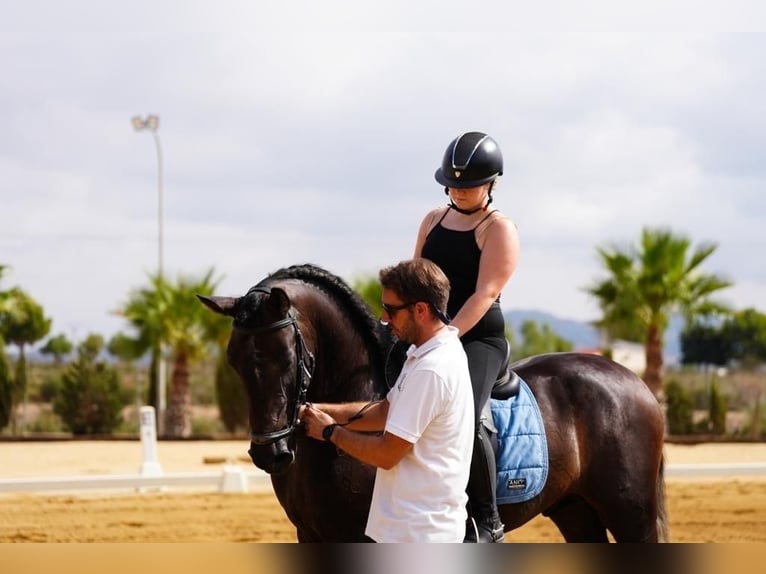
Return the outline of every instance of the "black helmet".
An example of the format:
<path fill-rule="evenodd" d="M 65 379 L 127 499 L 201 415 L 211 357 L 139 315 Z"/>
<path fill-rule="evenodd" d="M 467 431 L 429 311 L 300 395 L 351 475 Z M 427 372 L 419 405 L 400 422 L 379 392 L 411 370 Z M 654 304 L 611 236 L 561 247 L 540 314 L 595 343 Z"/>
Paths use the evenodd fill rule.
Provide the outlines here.
<path fill-rule="evenodd" d="M 503 161 L 500 149 L 496 142 L 487 134 L 480 132 L 468 132 L 461 135 L 451 142 L 446 150 L 442 162 L 442 166 L 434 172 L 436 181 L 445 187 L 460 188 L 476 187 L 493 180 L 503 174 Z"/>

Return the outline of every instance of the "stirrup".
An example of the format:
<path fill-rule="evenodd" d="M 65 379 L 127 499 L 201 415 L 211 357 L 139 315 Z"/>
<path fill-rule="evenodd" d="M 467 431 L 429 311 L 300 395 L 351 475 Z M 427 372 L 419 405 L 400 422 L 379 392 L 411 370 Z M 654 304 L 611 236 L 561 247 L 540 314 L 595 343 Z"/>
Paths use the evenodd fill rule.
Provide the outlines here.
<path fill-rule="evenodd" d="M 466 521 L 466 531 L 463 543 L 476 543 L 478 539 L 478 528 L 474 519 L 470 515 Z"/>
<path fill-rule="evenodd" d="M 479 525 L 478 522 L 471 517 L 466 520 L 466 534 L 463 543 L 500 543 L 504 542 L 504 531 L 502 523 L 498 521 L 491 529 L 483 525 Z"/>

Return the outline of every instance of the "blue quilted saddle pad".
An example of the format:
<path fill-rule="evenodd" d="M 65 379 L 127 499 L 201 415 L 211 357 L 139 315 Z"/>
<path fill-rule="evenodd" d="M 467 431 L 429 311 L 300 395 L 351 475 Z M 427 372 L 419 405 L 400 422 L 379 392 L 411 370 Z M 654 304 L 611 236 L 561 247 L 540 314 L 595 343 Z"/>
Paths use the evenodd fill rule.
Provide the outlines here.
<path fill-rule="evenodd" d="M 494 422 L 498 432 L 497 473 L 497 504 L 519 503 L 527 501 L 539 494 L 545 486 L 548 474 L 548 450 L 543 421 L 538 405 L 527 384 L 521 379 L 518 396 L 502 401 L 491 398 L 491 409 Z"/>

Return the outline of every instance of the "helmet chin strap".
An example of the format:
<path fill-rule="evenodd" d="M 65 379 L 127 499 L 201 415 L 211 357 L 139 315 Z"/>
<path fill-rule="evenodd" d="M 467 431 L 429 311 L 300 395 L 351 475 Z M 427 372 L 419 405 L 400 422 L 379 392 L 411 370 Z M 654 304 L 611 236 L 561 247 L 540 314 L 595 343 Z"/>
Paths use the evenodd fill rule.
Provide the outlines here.
<path fill-rule="evenodd" d="M 480 211 L 486 211 L 493 200 L 491 188 L 488 193 L 487 198 L 487 202 L 482 206 L 475 208 L 471 210 L 462 209 L 457 206 L 449 195 L 449 189 L 445 187 L 445 191 L 450 198 L 449 207 L 454 210 L 464 215 L 471 215 Z"/>

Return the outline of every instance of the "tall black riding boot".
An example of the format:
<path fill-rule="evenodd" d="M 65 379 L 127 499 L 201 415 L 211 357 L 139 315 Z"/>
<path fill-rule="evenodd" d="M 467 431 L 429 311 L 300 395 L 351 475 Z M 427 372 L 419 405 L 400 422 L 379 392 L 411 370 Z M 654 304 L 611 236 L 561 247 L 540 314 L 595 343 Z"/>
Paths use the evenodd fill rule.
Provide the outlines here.
<path fill-rule="evenodd" d="M 475 439 L 467 491 L 469 499 L 470 516 L 467 525 L 465 542 L 502 542 L 504 538 L 504 529 L 498 513 L 496 501 L 496 470 L 495 457 L 487 430 L 480 424 Z M 475 529 L 473 524 L 475 520 Z"/>

